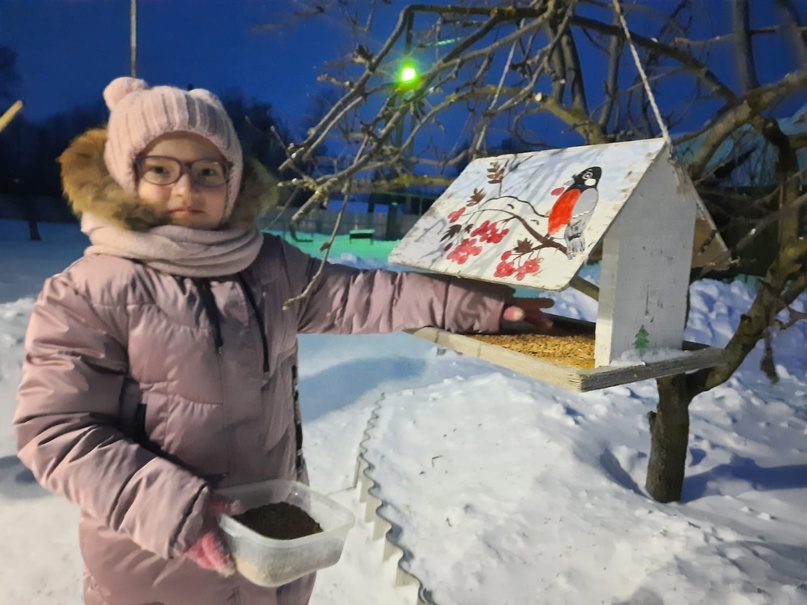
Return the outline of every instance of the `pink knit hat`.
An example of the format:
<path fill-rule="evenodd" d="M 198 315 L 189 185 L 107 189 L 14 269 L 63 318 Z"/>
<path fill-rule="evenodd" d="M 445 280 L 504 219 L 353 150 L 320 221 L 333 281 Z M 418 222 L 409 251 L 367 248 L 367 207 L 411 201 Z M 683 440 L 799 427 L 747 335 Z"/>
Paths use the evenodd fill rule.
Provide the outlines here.
<path fill-rule="evenodd" d="M 149 88 L 144 80 L 127 77 L 121 77 L 112 81 L 105 89 L 103 95 L 110 112 L 104 158 L 108 170 L 117 183 L 126 191 L 135 192 L 137 187 L 135 168 L 135 157 L 156 138 L 167 133 L 183 131 L 198 134 L 213 143 L 231 164 L 228 181 L 224 220 L 228 220 L 240 187 L 243 169 L 242 150 L 233 125 L 219 99 L 209 91 L 202 89 L 187 91 L 175 87 L 161 86 Z"/>

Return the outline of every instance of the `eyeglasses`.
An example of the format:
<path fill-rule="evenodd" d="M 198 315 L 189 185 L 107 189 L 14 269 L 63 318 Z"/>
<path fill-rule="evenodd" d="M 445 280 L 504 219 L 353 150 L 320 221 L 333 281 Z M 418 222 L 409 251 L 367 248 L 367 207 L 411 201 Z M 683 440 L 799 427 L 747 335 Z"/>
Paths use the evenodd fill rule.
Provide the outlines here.
<path fill-rule="evenodd" d="M 146 156 L 135 159 L 138 171 L 139 177 L 152 184 L 164 186 L 171 185 L 177 182 L 184 173 L 188 172 L 193 182 L 200 187 L 218 187 L 224 185 L 227 181 L 230 165 L 214 160 L 202 159 L 191 162 L 182 162 L 174 158 L 162 156 Z"/>

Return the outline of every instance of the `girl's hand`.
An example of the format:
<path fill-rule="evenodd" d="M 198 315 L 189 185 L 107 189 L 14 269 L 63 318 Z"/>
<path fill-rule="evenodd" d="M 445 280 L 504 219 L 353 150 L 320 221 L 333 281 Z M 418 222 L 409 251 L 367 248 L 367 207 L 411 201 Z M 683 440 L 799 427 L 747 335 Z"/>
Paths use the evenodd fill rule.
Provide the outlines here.
<path fill-rule="evenodd" d="M 217 518 L 219 514 L 238 514 L 240 510 L 239 502 L 235 502 L 217 494 L 212 494 L 208 503 L 201 532 L 195 543 L 183 555 L 202 568 L 215 571 L 223 576 L 231 576 L 236 572 L 235 563 L 222 533 L 218 525 Z"/>
<path fill-rule="evenodd" d="M 509 322 L 525 321 L 540 329 L 545 330 L 551 328 L 553 324 L 550 318 L 543 313 L 543 309 L 549 308 L 554 305 L 554 301 L 547 298 L 512 298 L 506 302 L 502 315 L 502 323 Z"/>

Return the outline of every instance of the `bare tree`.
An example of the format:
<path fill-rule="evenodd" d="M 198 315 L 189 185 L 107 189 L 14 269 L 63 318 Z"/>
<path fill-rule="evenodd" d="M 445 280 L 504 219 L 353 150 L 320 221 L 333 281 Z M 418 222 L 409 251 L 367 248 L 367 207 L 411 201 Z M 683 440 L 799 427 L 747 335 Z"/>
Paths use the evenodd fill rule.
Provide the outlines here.
<path fill-rule="evenodd" d="M 19 86 L 21 79 L 17 67 L 17 54 L 15 50 L 9 47 L 0 45 L 0 106 L 4 106 L 6 101 L 19 96 Z M 29 236 L 32 241 L 42 241 L 38 226 L 37 212 L 32 199 L 27 198 L 21 190 L 20 174 L 12 174 L 10 180 L 10 184 L 13 191 L 14 204 L 18 207 L 20 213 L 28 224 Z M 24 106 L 23 100 L 17 98 L 6 111 L 0 114 L 0 133 L 2 133 L 15 117 L 20 113 Z M 5 135 L 14 137 L 17 155 L 19 155 L 20 141 L 19 143 L 20 132 L 19 128 L 10 129 Z"/>
<path fill-rule="evenodd" d="M 288 146 L 284 168 L 296 172 L 284 185 L 309 189 L 312 197 L 294 214 L 295 221 L 334 195 L 411 186 L 447 186 L 455 166 L 496 151 L 503 139 L 522 148 L 540 149 L 580 144 L 595 144 L 656 137 L 668 127 L 687 133 L 673 140 L 680 159 L 725 231 L 740 223 L 744 232 L 733 240 L 730 263 L 740 264 L 759 233 L 772 226 L 778 232 L 756 296 L 725 350 L 721 366 L 658 379 L 659 406 L 649 416 L 651 447 L 646 487 L 653 498 L 664 502 L 680 500 L 688 442 L 690 402 L 699 394 L 726 382 L 760 340 L 767 342 L 766 367 L 773 368 L 770 343 L 776 332 L 805 317 L 789 307 L 807 286 L 807 239 L 798 219 L 806 204 L 796 152 L 807 143 L 807 135 L 784 132 L 772 113 L 779 104 L 807 91 L 807 68 L 798 58 L 805 50 L 805 29 L 795 3 L 779 0 L 768 7 L 780 25 L 756 27 L 749 0 L 733 0 L 729 30 L 704 33 L 703 23 L 716 26 L 699 0 L 682 0 L 667 10 L 620 0 L 536 0 L 498 4 L 459 1 L 446 7 L 412 3 L 402 10 L 393 31 L 381 44 L 373 44 L 369 33 L 385 4 L 366 3 L 367 11 L 360 18 L 356 5 L 343 2 L 300 3 L 297 18 L 344 10 L 357 35 L 355 51 L 339 66 L 321 77 L 344 91 L 302 141 Z M 763 53 L 785 38 L 793 50 L 792 72 L 769 77 L 756 69 Z M 340 156 L 314 163 L 331 169 L 317 172 L 303 169 L 326 140 L 339 140 Z M 421 63 L 417 82 L 405 84 L 395 79 L 399 67 L 407 59 Z M 735 77 L 727 76 L 716 56 L 735 56 Z M 647 79 L 642 79 L 634 64 L 634 48 Z M 791 310 L 788 321 L 776 320 L 782 310 Z M 373 179 L 378 173 L 395 175 L 385 180 Z"/>
<path fill-rule="evenodd" d="M 17 53 L 13 48 L 0 44 L 0 104 L 6 105 L 8 101 L 16 99 L 17 87 L 20 82 L 20 76 L 17 67 Z"/>

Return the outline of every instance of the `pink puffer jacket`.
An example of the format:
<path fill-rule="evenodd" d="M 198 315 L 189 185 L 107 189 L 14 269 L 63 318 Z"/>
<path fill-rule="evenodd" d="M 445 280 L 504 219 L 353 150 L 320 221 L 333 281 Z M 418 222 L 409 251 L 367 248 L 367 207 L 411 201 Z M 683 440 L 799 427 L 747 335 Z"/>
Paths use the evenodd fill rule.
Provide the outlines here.
<path fill-rule="evenodd" d="M 237 575 L 228 579 L 203 569 L 181 556 L 200 532 L 203 511 L 211 489 L 277 478 L 306 479 L 296 399 L 297 333 L 379 333 L 431 325 L 463 332 L 496 332 L 507 288 L 420 274 L 357 270 L 329 263 L 308 298 L 283 310 L 283 303 L 301 292 L 321 263 L 269 234 L 256 261 L 243 273 L 218 279 L 196 279 L 173 276 L 125 259 L 102 255 L 86 256 L 47 281 L 35 305 L 26 340 L 27 351 L 15 418 L 19 455 L 42 485 L 74 502 L 81 510 L 80 542 L 86 568 L 85 593 L 86 603 L 117 605 L 259 605 L 302 605 L 309 600 L 313 575 L 277 589 L 260 588 Z"/>

